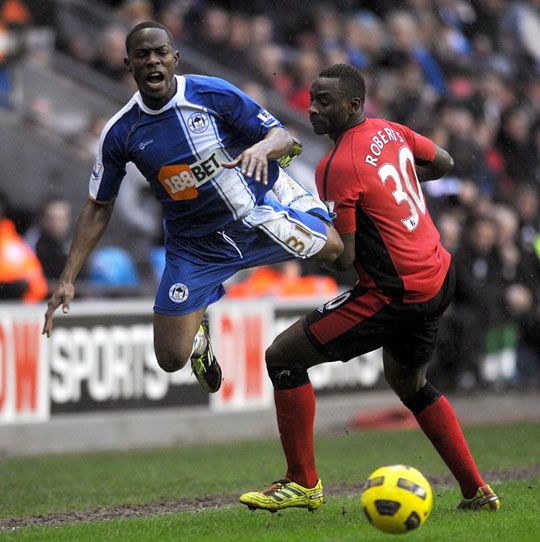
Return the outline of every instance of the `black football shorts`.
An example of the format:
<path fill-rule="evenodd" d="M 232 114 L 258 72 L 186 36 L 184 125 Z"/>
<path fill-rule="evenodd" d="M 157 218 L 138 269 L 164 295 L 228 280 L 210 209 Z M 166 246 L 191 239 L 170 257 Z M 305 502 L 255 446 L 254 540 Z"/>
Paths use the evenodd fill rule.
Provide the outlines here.
<path fill-rule="evenodd" d="M 428 302 L 416 304 L 407 304 L 395 301 L 379 291 L 356 286 L 306 315 L 304 319 L 304 330 L 315 348 L 330 361 L 345 361 L 382 347 L 400 364 L 412 368 L 417 367 L 429 361 L 433 355 L 441 316 L 452 300 L 455 289 L 455 275 L 452 263 L 440 291 Z"/>

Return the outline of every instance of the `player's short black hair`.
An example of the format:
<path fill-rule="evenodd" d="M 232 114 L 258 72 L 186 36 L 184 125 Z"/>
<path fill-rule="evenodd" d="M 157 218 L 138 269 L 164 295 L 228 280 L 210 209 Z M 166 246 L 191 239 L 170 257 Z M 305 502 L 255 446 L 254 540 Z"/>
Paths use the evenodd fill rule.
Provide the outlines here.
<path fill-rule="evenodd" d="M 171 33 L 168 28 L 161 24 L 155 21 L 145 21 L 138 24 L 130 30 L 126 37 L 125 44 L 126 51 L 129 56 L 129 51 L 134 34 L 135 34 L 141 30 L 148 28 L 156 28 L 162 30 L 167 34 L 170 44 L 170 45 L 174 45 L 174 39 Z"/>
<path fill-rule="evenodd" d="M 337 78 L 340 80 L 341 86 L 349 99 L 359 97 L 364 104 L 366 93 L 366 85 L 365 80 L 359 69 L 347 64 L 336 64 L 322 70 L 319 74 L 319 77 L 333 78 Z"/>

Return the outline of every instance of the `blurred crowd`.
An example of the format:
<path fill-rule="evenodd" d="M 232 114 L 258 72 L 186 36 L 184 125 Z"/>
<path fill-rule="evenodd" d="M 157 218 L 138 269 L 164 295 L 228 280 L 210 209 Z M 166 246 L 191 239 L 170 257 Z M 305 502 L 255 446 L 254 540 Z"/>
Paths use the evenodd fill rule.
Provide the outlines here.
<path fill-rule="evenodd" d="M 310 84 L 324 66 L 344 61 L 363 70 L 368 86 L 367 115 L 384 117 L 410 126 L 450 152 L 456 164 L 450 177 L 423 185 L 444 245 L 453 254 L 458 278 L 456 299 L 444 318 L 434 378 L 446 387 L 468 391 L 487 382 L 495 386 L 540 384 L 540 54 L 540 0 L 346 0 L 298 2 L 284 0 L 220 1 L 187 0 L 123 0 L 105 2 L 115 13 L 99 37 L 58 29 L 55 47 L 131 91 L 135 88 L 123 65 L 125 31 L 142 20 L 157 19 L 170 29 L 181 51 L 185 44 L 239 76 L 244 89 L 263 104 L 271 93 L 302 115 L 307 115 Z M 56 278 L 65 249 L 67 231 L 56 241 L 40 241 L 48 249 L 40 251 L 36 228 L 48 229 L 45 209 L 52 203 L 45 201 L 29 242 L 34 246 L 49 280 Z M 105 118 L 96 118 L 74 140 L 82 153 L 93 155 Z M 23 19 L 14 6 L 25 6 L 22 0 L 0 2 L 2 18 L 8 4 L 17 21 L 0 24 L 0 30 L 33 23 L 31 9 Z M 241 277 L 247 284 L 235 287 L 243 295 L 271 295 L 259 289 L 258 277 Z M 149 204 L 147 215 L 155 219 L 141 222 L 153 225 L 149 237 L 160 238 L 156 209 Z M 333 277 L 339 287 L 348 287 L 355 278 L 349 274 Z M 132 197 L 147 200 L 139 177 Z M 308 265 L 293 274 L 309 276 L 320 271 Z M 158 276 L 160 252 L 155 250 L 154 276 Z M 55 251 L 45 243 L 58 243 Z M 282 272 L 290 278 L 291 269 Z"/>

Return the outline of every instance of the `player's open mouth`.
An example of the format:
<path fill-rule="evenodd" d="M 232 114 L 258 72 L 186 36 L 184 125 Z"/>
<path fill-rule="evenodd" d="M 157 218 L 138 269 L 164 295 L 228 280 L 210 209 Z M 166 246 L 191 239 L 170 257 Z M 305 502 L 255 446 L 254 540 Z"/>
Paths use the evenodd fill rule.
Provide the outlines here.
<path fill-rule="evenodd" d="M 145 80 L 148 87 L 153 90 L 158 90 L 162 88 L 165 82 L 165 78 L 163 74 L 159 72 L 152 72 L 147 76 Z"/>

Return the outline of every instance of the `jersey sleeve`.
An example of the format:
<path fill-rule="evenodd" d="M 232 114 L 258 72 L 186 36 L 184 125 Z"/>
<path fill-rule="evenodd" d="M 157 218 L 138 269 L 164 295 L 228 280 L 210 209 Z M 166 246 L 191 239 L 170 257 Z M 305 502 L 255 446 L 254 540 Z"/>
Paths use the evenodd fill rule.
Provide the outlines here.
<path fill-rule="evenodd" d="M 280 121 L 241 90 L 232 84 L 224 80 L 217 78 L 212 78 L 214 84 L 212 88 L 213 96 L 212 101 L 216 112 L 227 122 L 232 126 L 250 138 L 256 141 L 263 139 L 266 134 L 274 127 L 284 128 Z"/>
<path fill-rule="evenodd" d="M 341 234 L 352 233 L 356 231 L 356 210 L 358 201 L 363 197 L 363 187 L 359 176 L 355 168 L 352 158 L 348 161 L 343 154 L 330 159 L 330 164 L 328 164 L 322 169 L 320 177 L 318 172 L 317 186 L 319 193 L 323 198 L 335 215 L 333 222 L 335 229 Z"/>
<path fill-rule="evenodd" d="M 408 145 L 412 151 L 415 159 L 427 162 L 433 162 L 435 155 L 435 144 L 428 138 L 412 130 L 406 126 L 395 123 L 393 123 L 397 130 L 401 132 Z"/>
<path fill-rule="evenodd" d="M 101 135 L 95 164 L 90 177 L 89 190 L 89 197 L 95 201 L 104 203 L 112 201 L 117 197 L 121 183 L 126 173 L 126 164 L 129 160 L 125 148 L 125 144 L 122 139 L 121 131 L 115 126 L 106 125 Z"/>

